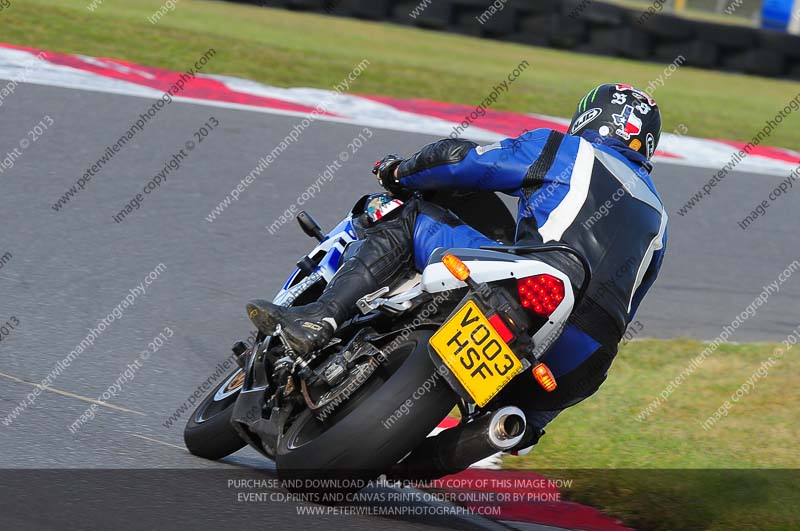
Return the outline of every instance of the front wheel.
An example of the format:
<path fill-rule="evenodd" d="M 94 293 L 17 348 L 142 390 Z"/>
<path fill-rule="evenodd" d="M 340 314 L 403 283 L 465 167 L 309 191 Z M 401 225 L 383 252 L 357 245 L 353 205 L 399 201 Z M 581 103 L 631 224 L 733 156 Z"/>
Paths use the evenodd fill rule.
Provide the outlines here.
<path fill-rule="evenodd" d="M 231 418 L 236 400 L 244 382 L 245 372 L 238 367 L 225 378 L 201 403 L 192 414 L 188 421 L 184 430 L 184 441 L 187 448 L 193 455 L 212 460 L 218 460 L 237 451 L 245 446 L 246 442 L 241 439 L 231 424 Z"/>
<path fill-rule="evenodd" d="M 397 462 L 419 445 L 456 404 L 458 398 L 435 368 L 429 356 L 427 346 L 433 331 L 414 331 L 398 344 L 384 350 L 387 359 L 365 385 L 335 414 L 323 421 L 319 420 L 307 409 L 293 420 L 279 439 L 276 455 L 276 463 L 280 477 L 288 480 L 321 476 L 354 477 L 372 479 L 387 471 Z"/>

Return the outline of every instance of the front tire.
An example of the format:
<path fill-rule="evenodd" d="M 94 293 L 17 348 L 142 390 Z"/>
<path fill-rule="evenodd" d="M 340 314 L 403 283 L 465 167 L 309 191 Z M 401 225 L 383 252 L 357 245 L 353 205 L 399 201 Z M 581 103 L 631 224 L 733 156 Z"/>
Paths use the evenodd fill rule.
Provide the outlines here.
<path fill-rule="evenodd" d="M 217 460 L 227 456 L 243 448 L 247 444 L 237 433 L 231 423 L 233 408 L 244 378 L 244 371 L 238 367 L 225 378 L 198 406 L 192 414 L 187 423 L 184 430 L 184 441 L 187 448 L 192 454 L 206 459 Z"/>
<path fill-rule="evenodd" d="M 428 341 L 434 332 L 425 330 L 414 332 L 387 354 L 387 373 L 381 377 L 377 372 L 341 410 L 321 423 L 308 409 L 297 416 L 278 441 L 276 460 L 279 477 L 297 485 L 293 480 L 326 477 L 372 479 L 385 472 L 416 447 L 449 412 L 456 403 L 457 397 L 442 377 L 437 373 L 428 353 Z"/>

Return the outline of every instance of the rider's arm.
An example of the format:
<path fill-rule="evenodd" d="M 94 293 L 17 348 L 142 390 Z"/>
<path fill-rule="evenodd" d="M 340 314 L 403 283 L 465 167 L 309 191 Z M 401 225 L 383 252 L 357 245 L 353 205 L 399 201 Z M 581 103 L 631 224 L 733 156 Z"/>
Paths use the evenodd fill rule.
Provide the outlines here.
<path fill-rule="evenodd" d="M 542 129 L 527 133 L 515 139 L 506 139 L 488 146 L 479 146 L 473 142 L 461 139 L 444 139 L 427 145 L 412 157 L 403 161 L 397 168 L 397 178 L 401 187 L 413 190 L 451 189 L 501 191 L 511 192 L 520 188 L 529 167 L 539 156 L 550 131 Z"/>
<path fill-rule="evenodd" d="M 629 321 L 632 320 L 637 310 L 645 295 L 654 282 L 661 267 L 666 249 L 667 241 L 667 234 L 665 229 L 661 242 L 660 247 L 655 251 L 639 286 L 632 298 L 629 314 Z"/>

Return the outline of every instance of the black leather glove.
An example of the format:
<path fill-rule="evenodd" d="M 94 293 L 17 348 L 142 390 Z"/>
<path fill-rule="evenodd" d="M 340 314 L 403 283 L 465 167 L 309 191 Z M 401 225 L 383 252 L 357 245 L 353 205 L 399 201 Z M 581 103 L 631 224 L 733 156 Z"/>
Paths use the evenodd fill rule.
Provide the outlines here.
<path fill-rule="evenodd" d="M 395 195 L 402 194 L 403 188 L 399 181 L 395 175 L 395 170 L 404 159 L 396 154 L 390 154 L 375 163 L 373 167 L 372 172 L 376 177 L 380 185 L 388 191 Z"/>

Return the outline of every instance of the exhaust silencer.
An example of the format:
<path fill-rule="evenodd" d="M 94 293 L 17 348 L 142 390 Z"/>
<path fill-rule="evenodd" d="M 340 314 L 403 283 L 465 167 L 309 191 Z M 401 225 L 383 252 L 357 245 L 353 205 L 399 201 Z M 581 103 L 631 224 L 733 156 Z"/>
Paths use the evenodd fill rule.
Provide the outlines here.
<path fill-rule="evenodd" d="M 521 442 L 526 432 L 526 422 L 524 414 L 518 407 L 507 406 L 498 410 L 484 415 L 468 423 L 445 430 L 433 437 L 429 437 L 400 463 L 394 467 L 391 476 L 400 479 L 432 479 L 464 470 L 472 464 L 497 452 L 509 450 Z"/>

